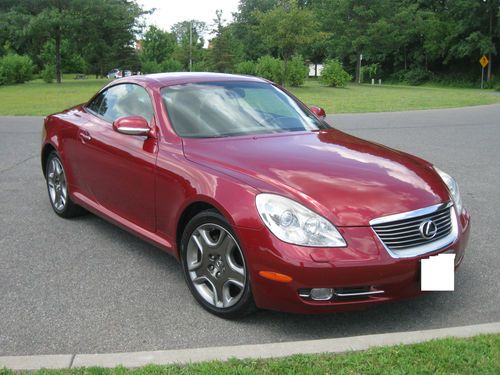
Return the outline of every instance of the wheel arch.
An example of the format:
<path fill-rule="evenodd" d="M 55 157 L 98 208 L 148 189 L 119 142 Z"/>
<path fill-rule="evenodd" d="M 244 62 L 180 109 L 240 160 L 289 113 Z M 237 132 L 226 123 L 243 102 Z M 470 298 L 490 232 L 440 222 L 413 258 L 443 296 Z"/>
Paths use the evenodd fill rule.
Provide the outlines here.
<path fill-rule="evenodd" d="M 44 145 L 42 149 L 41 158 L 42 169 L 44 177 L 46 178 L 46 168 L 47 160 L 49 156 L 52 151 L 56 151 L 56 149 L 52 144 L 48 143 Z"/>
<path fill-rule="evenodd" d="M 204 211 L 210 210 L 214 210 L 223 216 L 228 219 L 226 215 L 219 209 L 214 205 L 204 200 L 197 200 L 192 202 L 184 208 L 177 222 L 175 244 L 176 242 L 176 255 L 180 260 L 180 249 L 181 241 L 184 230 L 186 226 L 193 217 L 200 213 Z"/>

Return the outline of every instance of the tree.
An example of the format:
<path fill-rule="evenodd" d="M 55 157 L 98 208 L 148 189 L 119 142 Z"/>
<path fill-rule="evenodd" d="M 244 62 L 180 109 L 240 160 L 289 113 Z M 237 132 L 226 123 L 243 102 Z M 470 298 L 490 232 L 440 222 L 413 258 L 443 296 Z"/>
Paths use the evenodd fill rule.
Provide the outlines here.
<path fill-rule="evenodd" d="M 222 18 L 222 10 L 216 10 L 216 17 L 214 20 L 214 26 L 212 30 L 214 37 L 209 43 L 210 57 L 215 71 L 228 73 L 232 71 L 235 64 L 242 61 L 243 53 L 241 44 L 234 36 L 234 30 L 231 26 L 224 26 L 224 21 Z"/>
<path fill-rule="evenodd" d="M 205 60 L 203 48 L 205 42 L 202 36 L 206 30 L 207 27 L 205 23 L 197 20 L 187 20 L 185 21 L 179 22 L 173 25 L 171 32 L 176 36 L 177 46 L 174 55 L 175 59 L 183 64 L 184 68 L 191 70 L 193 62 Z"/>
<path fill-rule="evenodd" d="M 144 35 L 142 42 L 142 52 L 141 59 L 144 61 L 153 61 L 157 63 L 161 63 L 165 60 L 171 57 L 176 47 L 176 38 L 175 34 L 164 31 L 154 26 L 150 26 Z"/>
<path fill-rule="evenodd" d="M 82 56 L 92 67 L 96 73 L 103 74 L 108 61 L 116 61 L 113 65 L 122 62 L 129 64 L 137 62 L 133 46 L 136 34 L 140 32 L 142 26 L 139 22 L 139 17 L 145 13 L 134 0 L 94 0 L 90 1 L 80 0 L 3 0 L 0 4 L 0 23 L 6 26 L 0 36 L 7 39 L 16 52 L 29 55 L 35 59 L 39 59 L 41 49 L 48 42 L 53 43 L 54 59 L 57 82 L 61 83 L 62 65 L 62 47 L 65 41 L 70 44 L 72 50 Z"/>
<path fill-rule="evenodd" d="M 238 12 L 233 14 L 235 20 L 232 26 L 234 37 L 238 40 L 242 47 L 243 55 L 243 59 L 248 60 L 256 60 L 260 57 L 270 53 L 269 48 L 263 42 L 262 37 L 262 33 L 259 32 L 257 14 L 262 13 L 266 13 L 278 5 L 279 0 L 240 0 L 238 7 Z"/>
<path fill-rule="evenodd" d="M 312 12 L 307 8 L 300 7 L 297 0 L 282 0 L 279 4 L 269 11 L 265 12 L 257 11 L 255 14 L 258 20 L 258 26 L 263 41 L 270 49 L 275 51 L 284 61 L 284 69 L 283 80 L 287 75 L 287 65 L 291 57 L 303 47 L 314 40 L 316 27 L 316 21 Z"/>

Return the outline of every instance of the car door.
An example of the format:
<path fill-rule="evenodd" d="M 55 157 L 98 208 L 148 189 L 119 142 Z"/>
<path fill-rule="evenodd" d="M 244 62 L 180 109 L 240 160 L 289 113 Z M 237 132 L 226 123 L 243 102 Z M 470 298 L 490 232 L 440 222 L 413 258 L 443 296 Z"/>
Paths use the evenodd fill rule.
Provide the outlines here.
<path fill-rule="evenodd" d="M 86 184 L 98 205 L 111 212 L 151 232 L 155 232 L 155 169 L 157 149 L 156 139 L 144 136 L 121 134 L 114 130 L 112 124 L 119 117 L 136 115 L 146 118 L 150 126 L 154 126 L 154 114 L 151 99 L 146 89 L 138 85 L 126 83 L 112 86 L 95 98 L 86 108 L 89 121 L 80 130 L 81 148 L 81 154 L 79 158 L 85 169 L 84 175 Z"/>

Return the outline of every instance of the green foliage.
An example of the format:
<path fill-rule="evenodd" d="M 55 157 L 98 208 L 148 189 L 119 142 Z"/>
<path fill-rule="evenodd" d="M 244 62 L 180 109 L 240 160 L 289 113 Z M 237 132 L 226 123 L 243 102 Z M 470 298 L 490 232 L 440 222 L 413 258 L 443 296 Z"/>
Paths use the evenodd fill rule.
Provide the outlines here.
<path fill-rule="evenodd" d="M 54 81 L 55 77 L 55 69 L 54 65 L 48 64 L 47 63 L 41 73 L 41 77 L 45 83 L 51 83 Z"/>
<path fill-rule="evenodd" d="M 222 11 L 216 11 L 215 26 L 212 32 L 215 36 L 210 42 L 211 47 L 210 50 L 210 55 L 211 63 L 215 71 L 220 72 L 229 73 L 233 71 L 235 63 L 241 60 L 243 55 L 242 44 L 234 37 L 234 28 L 231 26 L 223 26 L 224 21 L 222 18 Z"/>
<path fill-rule="evenodd" d="M 22 56 L 15 54 L 8 54 L 0 59 L 0 83 L 4 84 L 23 83 L 32 79 L 32 76 L 34 67 L 31 59 L 27 56 Z"/>
<path fill-rule="evenodd" d="M 313 41 L 316 30 L 316 20 L 313 13 L 309 8 L 300 6 L 298 0 L 282 0 L 273 8 L 266 12 L 256 11 L 255 15 L 258 21 L 259 32 L 264 43 L 270 50 L 275 50 L 282 59 L 286 61 L 290 59 L 301 48 Z"/>
<path fill-rule="evenodd" d="M 308 75 L 308 68 L 305 64 L 303 58 L 299 55 L 294 55 L 290 61 L 287 65 L 286 74 L 287 75 L 286 79 L 286 83 L 290 85 L 295 87 L 299 86 L 303 84 Z"/>
<path fill-rule="evenodd" d="M 432 73 L 426 69 L 420 68 L 415 68 L 404 71 L 400 71 L 397 75 L 399 81 L 411 85 L 420 85 L 432 79 Z"/>
<path fill-rule="evenodd" d="M 172 57 L 183 64 L 183 70 L 188 70 L 190 57 L 194 63 L 205 59 L 207 52 L 203 47 L 205 42 L 203 38 L 203 35 L 207 28 L 206 23 L 194 20 L 189 21 L 185 21 L 179 22 L 173 25 L 171 32 L 175 35 L 177 42 L 176 48 Z M 192 40 L 192 48 L 190 48 L 190 35 Z M 190 28 L 191 30 L 191 36 L 190 33 Z"/>
<path fill-rule="evenodd" d="M 150 26 L 144 35 L 142 42 L 141 60 L 146 61 L 154 61 L 159 63 L 171 57 L 176 47 L 176 36 L 172 33 L 161 30 L 154 26 Z"/>
<path fill-rule="evenodd" d="M 362 66 L 362 77 L 366 80 L 370 81 L 371 79 L 375 79 L 379 77 L 380 73 L 380 64 L 376 63 L 372 64 Z"/>
<path fill-rule="evenodd" d="M 183 71 L 183 67 L 181 63 L 173 58 L 168 58 L 170 59 L 165 59 L 161 64 L 161 68 L 163 72 L 176 72 Z"/>
<path fill-rule="evenodd" d="M 500 84 L 499 84 L 495 86 L 494 90 L 498 92 L 500 92 Z"/>
<path fill-rule="evenodd" d="M 320 80 L 323 84 L 334 87 L 345 87 L 348 82 L 352 79 L 351 75 L 345 71 L 340 61 L 336 59 L 332 60 L 326 60 L 321 75 Z"/>
<path fill-rule="evenodd" d="M 159 73 L 162 72 L 162 65 L 158 63 L 155 61 L 143 61 L 141 65 L 141 72 L 145 74 Z"/>
<path fill-rule="evenodd" d="M 257 70 L 256 69 L 256 63 L 253 61 L 244 61 L 235 65 L 234 72 L 238 74 L 251 75 L 256 75 Z"/>
<path fill-rule="evenodd" d="M 201 60 L 195 61 L 193 62 L 192 71 L 195 72 L 211 72 L 214 70 L 212 65 L 211 65 L 210 61 L 203 59 Z"/>
<path fill-rule="evenodd" d="M 280 60 L 271 56 L 267 55 L 267 56 L 260 57 L 257 61 L 256 68 L 256 75 L 264 78 L 276 83 L 281 83 L 283 80 L 283 70 L 284 72 L 283 62 Z"/>

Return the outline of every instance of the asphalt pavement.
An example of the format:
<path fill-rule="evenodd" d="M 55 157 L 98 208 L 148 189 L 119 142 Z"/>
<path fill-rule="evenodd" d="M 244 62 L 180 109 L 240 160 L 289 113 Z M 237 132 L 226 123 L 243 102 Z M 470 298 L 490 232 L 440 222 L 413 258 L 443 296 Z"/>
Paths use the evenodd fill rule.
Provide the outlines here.
<path fill-rule="evenodd" d="M 500 181 L 500 104 L 459 109 L 382 113 L 333 115 L 327 118 L 337 127 L 350 133 L 412 153 L 432 162 L 458 179 L 465 205 L 473 216 L 471 240 L 464 261 L 455 279 L 455 292 L 432 293 L 417 299 L 381 305 L 364 311 L 315 316 L 308 316 L 262 311 L 241 321 L 225 321 L 209 314 L 196 304 L 183 280 L 180 268 L 173 258 L 145 242 L 93 215 L 71 220 L 62 220 L 53 213 L 48 200 L 39 160 L 42 117 L 0 117 L 0 355 L 124 352 L 251 344 L 330 338 L 449 327 L 500 321 L 500 239 L 499 191 Z"/>

